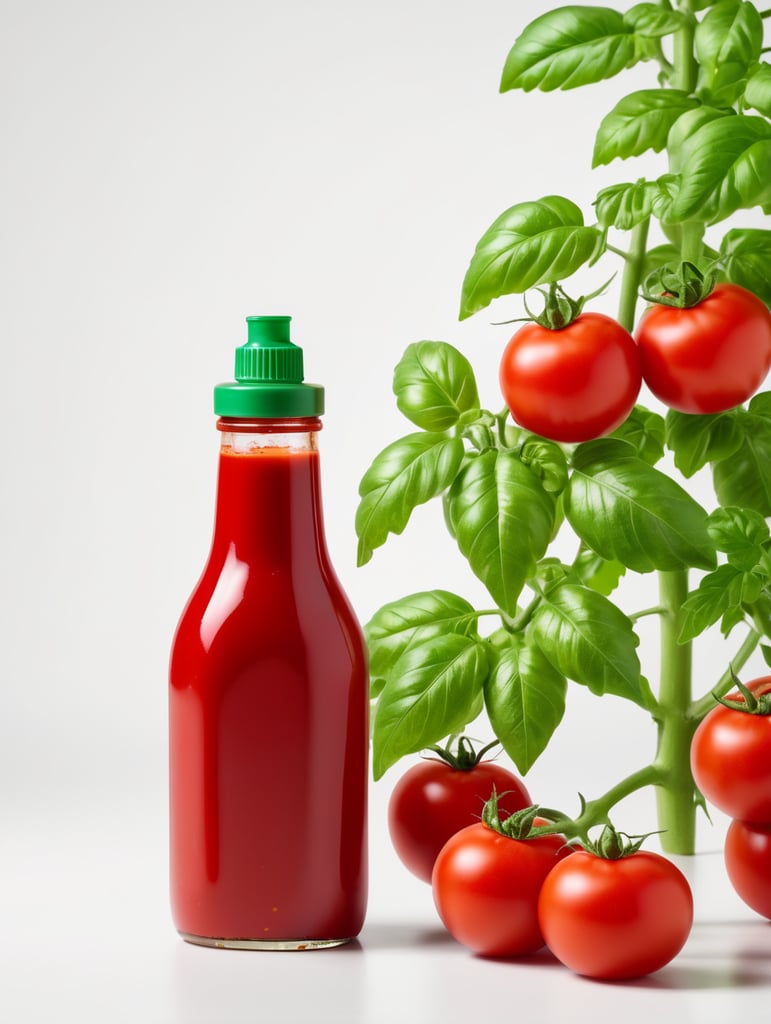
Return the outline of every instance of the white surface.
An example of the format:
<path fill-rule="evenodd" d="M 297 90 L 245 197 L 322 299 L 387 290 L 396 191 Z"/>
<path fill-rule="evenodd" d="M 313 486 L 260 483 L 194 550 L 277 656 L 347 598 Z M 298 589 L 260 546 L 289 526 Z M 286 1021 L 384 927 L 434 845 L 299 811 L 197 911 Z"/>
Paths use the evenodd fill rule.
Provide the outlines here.
<path fill-rule="evenodd" d="M 232 374 L 232 349 L 244 339 L 247 313 L 293 313 L 295 339 L 305 346 L 308 377 L 327 384 L 328 410 L 322 442 L 325 504 L 332 557 L 363 620 L 386 600 L 439 585 L 483 601 L 482 591 L 452 547 L 437 507 L 427 507 L 362 570 L 356 570 L 353 522 L 358 481 L 377 450 L 411 427 L 397 414 L 389 388 L 393 366 L 408 343 L 428 336 L 453 342 L 473 360 L 485 406 L 499 408 L 495 366 L 509 329 L 489 325 L 523 313 L 516 297 L 459 325 L 459 287 L 477 238 L 513 202 L 564 191 L 588 210 L 599 187 L 646 171 L 646 162 L 589 171 L 595 127 L 621 94 L 652 85 L 655 69 L 643 66 L 610 83 L 566 94 L 497 95 L 500 68 L 523 22 L 551 6 L 548 2 L 406 0 L 385 4 L 306 0 L 135 0 L 0 0 L 0 95 L 3 141 L 0 165 L 0 471 L 0 680 L 0 1016 L 3 1020 L 166 1021 L 434 1020 L 478 1013 L 486 991 L 498 1014 L 514 1017 L 523 995 L 551 1021 L 581 1002 L 598 1019 L 651 1017 L 720 1022 L 768 998 L 769 929 L 733 900 L 718 872 L 719 910 L 711 890 L 686 953 L 657 979 L 624 988 L 583 984 L 541 957 L 528 967 L 476 961 L 441 936 L 427 891 L 395 863 L 385 831 L 385 804 L 396 770 L 372 788 L 372 910 L 359 948 L 295 957 L 211 952 L 182 945 L 171 928 L 166 897 L 166 663 L 173 626 L 205 557 L 211 528 L 216 446 L 210 388 Z M 539 801 L 569 809 L 652 757 L 654 732 L 637 710 L 574 687 L 564 724 L 527 781 Z M 718 637 L 697 652 L 697 685 L 707 691 L 730 657 Z M 650 800 L 642 795 L 618 812 L 618 826 L 638 833 L 656 827 Z M 651 679 L 657 670 L 655 637 L 644 619 L 641 650 Z M 603 262 L 579 286 L 593 291 L 617 268 Z M 652 604 L 648 577 L 628 596 L 636 608 Z M 716 850 L 717 838 L 702 822 L 700 848 Z M 597 306 L 615 307 L 614 285 Z"/>

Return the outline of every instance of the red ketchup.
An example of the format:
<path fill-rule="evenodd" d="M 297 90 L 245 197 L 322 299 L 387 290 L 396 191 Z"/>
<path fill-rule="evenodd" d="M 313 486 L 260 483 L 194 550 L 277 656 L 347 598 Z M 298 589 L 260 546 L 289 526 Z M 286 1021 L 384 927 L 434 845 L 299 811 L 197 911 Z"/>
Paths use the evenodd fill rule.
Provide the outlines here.
<path fill-rule="evenodd" d="M 214 388 L 221 442 L 214 535 L 208 563 L 183 613 L 174 638 L 170 667 L 170 818 L 171 900 L 175 925 L 185 940 L 205 945 L 238 948 L 298 949 L 337 945 L 358 935 L 364 920 L 367 881 L 366 834 L 368 731 L 367 665 L 361 629 L 331 565 L 324 536 L 317 443 L 324 390 L 303 381 L 302 351 L 289 341 L 289 317 L 249 317 L 249 342 L 236 352 L 236 382 Z"/>

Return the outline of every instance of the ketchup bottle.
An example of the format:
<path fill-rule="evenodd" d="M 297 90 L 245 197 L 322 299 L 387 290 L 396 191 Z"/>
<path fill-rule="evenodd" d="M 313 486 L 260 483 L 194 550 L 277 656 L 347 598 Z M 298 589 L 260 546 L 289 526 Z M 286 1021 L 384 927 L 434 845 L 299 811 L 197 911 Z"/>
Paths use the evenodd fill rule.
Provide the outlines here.
<path fill-rule="evenodd" d="M 300 949 L 337 945 L 356 937 L 363 923 L 367 887 L 366 808 L 368 772 L 368 704 L 366 656 L 361 629 L 330 563 L 323 526 L 317 441 L 324 398 L 323 388 L 303 381 L 303 351 L 289 340 L 289 316 L 247 317 L 248 341 L 236 351 L 236 381 L 215 387 L 213 404 L 221 439 L 214 534 L 209 559 L 177 626 L 170 659 L 170 853 L 172 913 L 182 938 L 198 944 L 229 948 Z"/>

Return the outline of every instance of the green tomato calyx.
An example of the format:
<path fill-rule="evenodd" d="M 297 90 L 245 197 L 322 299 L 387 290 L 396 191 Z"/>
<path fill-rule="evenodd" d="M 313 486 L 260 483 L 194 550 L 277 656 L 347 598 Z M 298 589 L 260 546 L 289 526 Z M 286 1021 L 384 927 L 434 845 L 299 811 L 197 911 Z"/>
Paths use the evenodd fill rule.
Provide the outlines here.
<path fill-rule="evenodd" d="M 678 264 L 670 263 L 656 268 L 643 282 L 641 294 L 645 300 L 656 305 L 664 305 L 682 309 L 696 306 L 710 295 L 715 285 L 714 264 L 702 269 L 692 262 L 684 261 Z"/>
<path fill-rule="evenodd" d="M 602 859 L 611 860 L 617 860 L 633 855 L 638 852 L 649 835 L 659 834 L 654 832 L 633 836 L 617 831 L 610 822 L 606 822 L 597 840 L 582 840 L 581 847 L 588 852 Z"/>
<path fill-rule="evenodd" d="M 502 835 L 514 839 L 527 839 L 533 835 L 533 826 L 539 810 L 538 806 L 534 805 L 515 812 L 507 818 L 501 820 L 499 812 L 499 796 L 506 796 L 505 792 L 499 795 L 494 786 L 491 795 L 484 806 L 481 819 L 483 824 Z"/>
<path fill-rule="evenodd" d="M 448 738 L 445 746 L 435 745 L 429 747 L 425 750 L 436 756 L 450 767 L 460 771 L 470 771 L 480 763 L 486 754 L 494 748 L 500 746 L 499 740 L 494 740 L 477 751 L 472 740 L 464 735 L 454 736 Z"/>
<path fill-rule="evenodd" d="M 771 693 L 755 694 L 734 676 L 734 681 L 741 695 L 741 699 L 736 700 L 726 697 L 715 696 L 716 700 L 725 707 L 742 713 L 763 716 L 771 716 Z"/>

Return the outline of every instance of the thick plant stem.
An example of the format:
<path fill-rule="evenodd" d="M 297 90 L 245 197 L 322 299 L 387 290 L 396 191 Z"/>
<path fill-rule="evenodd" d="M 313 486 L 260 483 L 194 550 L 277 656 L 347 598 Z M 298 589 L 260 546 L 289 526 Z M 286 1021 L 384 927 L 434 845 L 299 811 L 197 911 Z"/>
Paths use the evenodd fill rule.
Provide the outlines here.
<path fill-rule="evenodd" d="M 649 217 L 634 227 L 631 235 L 629 252 L 627 257 L 622 280 L 618 311 L 618 321 L 629 333 L 634 329 L 637 301 L 642 280 L 649 225 Z"/>
<path fill-rule="evenodd" d="M 690 766 L 690 744 L 696 724 L 690 716 L 692 679 L 692 651 L 690 642 L 679 644 L 678 637 L 682 623 L 682 606 L 688 594 L 688 580 L 687 569 L 659 573 L 661 606 L 666 610 L 661 619 L 661 660 L 658 719 L 658 744 L 655 762 L 662 774 L 657 790 L 658 825 L 662 832 L 661 839 L 662 849 L 671 854 L 693 854 L 695 849 L 696 793 Z"/>

